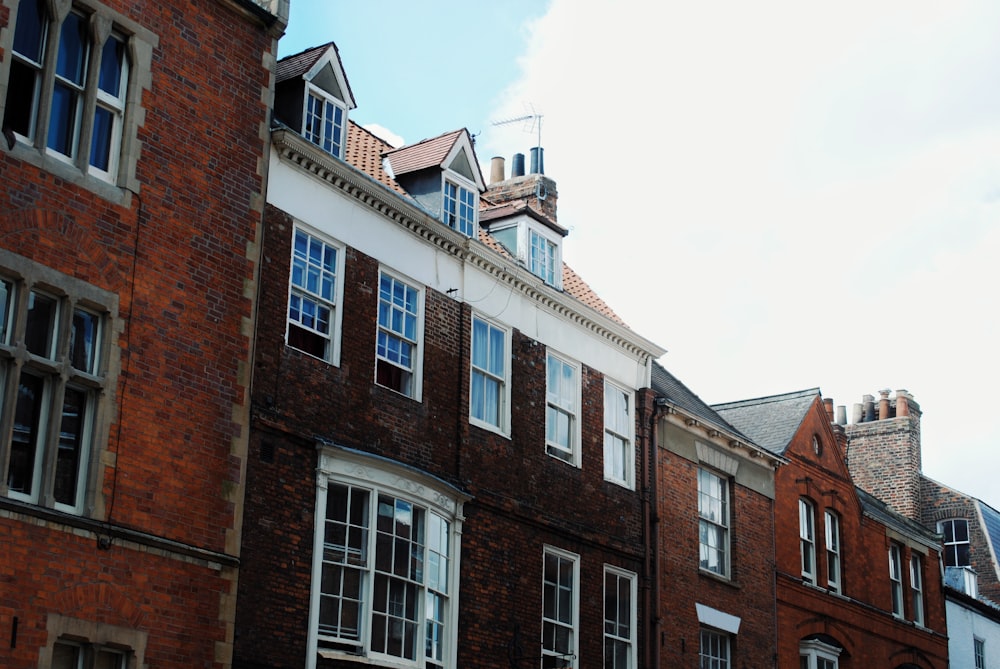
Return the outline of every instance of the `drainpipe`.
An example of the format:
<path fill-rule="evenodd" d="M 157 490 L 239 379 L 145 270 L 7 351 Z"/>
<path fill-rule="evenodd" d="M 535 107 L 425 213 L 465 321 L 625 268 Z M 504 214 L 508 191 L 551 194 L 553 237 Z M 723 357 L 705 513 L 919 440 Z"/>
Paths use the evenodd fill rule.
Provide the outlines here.
<path fill-rule="evenodd" d="M 660 665 L 660 642 L 661 632 L 660 599 L 659 520 L 658 503 L 658 454 L 657 425 L 667 406 L 667 398 L 656 396 L 654 400 L 654 406 L 649 419 L 646 443 L 647 452 L 643 462 L 644 469 L 648 467 L 649 473 L 643 478 L 649 481 L 649 489 L 643 500 L 644 525 L 646 537 L 644 548 L 644 568 L 647 573 L 648 586 L 645 605 L 648 630 L 646 652 L 646 666 L 652 669 L 658 669 Z"/>

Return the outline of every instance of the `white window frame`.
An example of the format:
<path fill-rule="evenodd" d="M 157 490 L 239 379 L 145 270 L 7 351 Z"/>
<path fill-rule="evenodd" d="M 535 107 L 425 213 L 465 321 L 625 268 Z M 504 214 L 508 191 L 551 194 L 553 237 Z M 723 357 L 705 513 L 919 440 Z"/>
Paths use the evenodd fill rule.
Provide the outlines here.
<path fill-rule="evenodd" d="M 810 499 L 799 497 L 799 528 L 801 573 L 803 581 L 810 584 L 816 584 L 816 547 L 815 524 L 815 505 Z"/>
<path fill-rule="evenodd" d="M 381 268 L 379 274 L 379 288 L 377 302 L 376 346 L 375 377 L 376 383 L 417 401 L 421 401 L 422 391 L 422 370 L 424 326 L 424 312 L 425 290 L 422 286 L 386 268 Z M 416 294 L 412 311 L 404 304 L 396 303 L 395 296 L 387 303 L 382 288 L 384 280 L 390 281 L 394 285 L 400 285 Z M 408 367 L 399 360 L 393 360 L 393 355 L 387 351 L 383 352 L 381 342 L 384 334 L 386 340 L 394 339 L 411 346 L 410 363 Z M 379 381 L 379 369 L 381 365 L 400 370 L 400 373 L 409 379 L 408 389 L 402 389 Z M 383 306 L 390 310 L 392 316 L 401 317 L 405 320 L 410 315 L 414 320 L 412 337 L 392 323 L 383 322 Z"/>
<path fill-rule="evenodd" d="M 71 514 L 83 515 L 100 473 L 96 455 L 107 438 L 108 423 L 105 413 L 115 388 L 109 360 L 113 354 L 110 338 L 117 313 L 117 296 L 6 251 L 0 249 L 0 276 L 4 321 L 0 330 L 0 434 L 6 435 L 0 443 L 0 495 Z M 31 306 L 44 299 L 52 308 L 44 322 L 31 315 Z M 70 394 L 80 401 L 67 404 Z M 39 336 L 37 347 L 30 341 Z"/>
<path fill-rule="evenodd" d="M 897 618 L 904 618 L 904 613 L 903 578 L 902 571 L 902 559 L 903 551 L 901 546 L 896 543 L 890 543 L 888 552 L 891 605 L 892 615 Z"/>
<path fill-rule="evenodd" d="M 546 357 L 546 453 L 552 457 L 577 467 L 581 467 L 581 456 L 580 452 L 581 434 L 580 408 L 582 403 L 581 365 L 561 355 L 549 350 Z M 553 413 L 567 417 L 568 426 L 566 437 L 568 441 L 568 448 L 557 439 L 552 439 L 552 431 L 558 427 L 553 425 Z M 557 383 L 559 387 L 553 391 L 553 374 L 561 370 L 569 370 L 572 374 L 572 379 L 567 379 L 559 374 Z M 563 387 L 565 383 L 572 384 L 569 390 Z"/>
<path fill-rule="evenodd" d="M 729 497 L 730 483 L 729 478 L 704 467 L 698 467 L 699 556 L 699 565 L 701 569 L 722 577 L 730 578 L 730 501 Z M 714 536 L 719 545 L 713 545 L 710 539 Z M 711 559 L 713 552 L 716 559 Z"/>
<path fill-rule="evenodd" d="M 531 272 L 541 278 L 548 284 L 552 286 L 557 286 L 558 277 L 561 273 L 561 265 L 559 257 L 559 245 L 548 237 L 529 225 L 528 232 L 528 245 L 527 249 L 528 259 L 528 265 Z"/>
<path fill-rule="evenodd" d="M 580 555 L 547 545 L 543 548 L 541 643 L 542 666 L 545 667 L 546 658 L 554 658 L 550 662 L 561 661 L 570 663 L 559 666 L 577 667 L 579 637 Z M 567 562 L 572 568 L 571 580 L 569 584 L 559 581 L 551 582 L 547 570 L 549 558 L 558 561 L 559 566 Z M 554 610 L 555 616 L 548 615 L 548 596 L 555 595 L 552 605 L 556 608 L 564 598 L 558 596 L 558 591 L 571 589 L 569 600 L 570 611 Z M 556 647 L 555 633 L 557 629 L 565 630 L 570 638 L 566 649 Z"/>
<path fill-rule="evenodd" d="M 604 669 L 635 669 L 637 662 L 636 652 L 637 648 L 637 577 L 635 573 L 605 564 L 604 570 Z M 623 664 L 617 664 L 614 649 L 625 649 L 626 657 Z M 623 592 L 627 593 L 628 601 L 623 603 L 621 599 Z M 614 611 L 609 611 L 609 605 L 614 605 Z M 608 586 L 614 586 L 614 591 Z"/>
<path fill-rule="evenodd" d="M 824 513 L 825 537 L 825 545 L 827 568 L 827 589 L 840 594 L 842 590 L 841 575 L 841 542 L 840 517 L 836 512 L 827 508 Z"/>
<path fill-rule="evenodd" d="M 320 452 L 317 473 L 316 507 L 308 638 L 307 669 L 315 669 L 318 657 L 373 663 L 388 663 L 394 666 L 432 669 L 456 666 L 459 611 L 459 584 L 463 506 L 468 498 L 438 479 L 397 462 L 346 449 L 327 447 Z M 422 510 L 425 518 L 423 583 L 414 583 L 417 592 L 415 660 L 372 650 L 373 589 L 375 584 L 377 523 L 380 494 Z M 343 486 L 368 494 L 367 531 L 355 526 L 364 548 L 359 551 L 344 551 L 343 564 L 352 564 L 361 574 L 361 610 L 357 640 L 320 635 L 319 628 L 325 558 L 330 556 L 326 542 L 326 517 L 329 489 L 334 486 Z M 431 613 L 427 608 L 428 594 L 439 596 L 442 607 L 436 622 L 443 628 L 438 657 L 426 658 L 426 635 Z M 444 556 L 434 550 L 429 525 L 432 514 L 448 524 L 445 537 L 449 546 Z"/>
<path fill-rule="evenodd" d="M 985 640 L 974 636 L 973 641 L 973 652 L 975 669 L 986 669 L 985 654 Z"/>
<path fill-rule="evenodd" d="M 615 382 L 605 378 L 604 389 L 604 474 L 605 480 L 630 489 L 634 489 L 635 473 L 635 458 L 634 435 L 635 428 L 634 409 L 634 392 Z M 611 421 L 613 412 L 618 413 L 612 399 L 620 396 L 624 397 L 626 408 L 625 426 Z M 617 471 L 618 450 L 621 451 L 621 463 L 622 471 Z M 621 448 L 615 448 L 619 443 Z"/>
<path fill-rule="evenodd" d="M 971 567 L 971 543 L 970 524 L 967 518 L 950 518 L 937 522 L 937 532 L 943 535 L 943 551 L 942 558 L 946 567 Z M 965 540 L 957 539 L 956 524 L 961 523 L 965 529 Z M 965 549 L 965 564 L 961 564 L 960 555 L 963 545 Z"/>
<path fill-rule="evenodd" d="M 925 618 L 923 566 L 923 555 L 912 550 L 909 563 L 911 612 L 914 623 L 920 626 L 924 626 L 925 622 Z"/>
<path fill-rule="evenodd" d="M 732 665 L 730 635 L 717 630 L 702 627 L 699 634 L 699 669 L 729 669 Z"/>
<path fill-rule="evenodd" d="M 457 232 L 473 239 L 478 239 L 478 214 L 479 205 L 478 190 L 473 183 L 453 172 L 448 172 L 442 176 L 442 203 L 441 214 L 443 223 Z M 454 194 L 449 190 L 449 186 L 455 189 Z M 463 216 L 467 208 L 469 216 Z M 471 202 L 465 202 L 466 196 Z"/>
<path fill-rule="evenodd" d="M 28 127 L 12 131 L 18 141 L 11 153 L 28 162 L 75 182 L 105 198 L 118 202 L 125 198 L 128 190 L 137 191 L 140 186 L 135 176 L 140 147 L 136 134 L 144 115 L 139 108 L 143 89 L 149 87 L 152 55 L 159 39 L 145 27 L 95 0 L 75 0 L 65 3 L 51 3 L 46 0 L 38 0 L 43 7 L 40 60 L 34 60 L 31 54 L 14 53 L 13 45 L 18 13 L 29 9 L 25 2 L 16 3 L 0 46 L 10 57 L 6 66 L 0 70 L 7 78 L 0 82 L 0 119 L 5 116 L 10 106 L 6 97 L 22 93 L 11 88 L 10 76 L 13 63 L 34 73 L 34 90 L 27 109 Z M 85 38 L 80 50 L 83 62 L 79 81 L 71 81 L 56 73 L 59 46 L 47 43 L 61 32 L 61 26 L 70 12 L 83 19 Z M 53 113 L 58 84 L 64 90 L 73 90 L 77 98 L 72 116 L 69 154 L 49 146 L 50 128 L 57 119 Z M 122 58 L 117 95 L 100 88 L 100 73 L 104 47 L 111 38 L 122 43 L 121 54 Z M 99 167 L 94 159 L 92 144 L 96 137 L 95 124 L 99 109 L 110 115 L 107 169 Z M 59 15 L 53 17 L 48 10 L 54 4 Z"/>
<path fill-rule="evenodd" d="M 801 669 L 838 669 L 841 649 L 818 640 L 814 639 L 800 641 L 799 649 Z M 805 660 L 804 664 L 801 660 Z"/>
<path fill-rule="evenodd" d="M 509 329 L 483 316 L 473 313 L 471 317 L 470 340 L 470 372 L 469 409 L 470 423 L 505 436 L 509 436 L 510 416 L 510 401 L 511 333 Z M 503 350 L 501 356 L 503 367 L 500 373 L 477 364 L 476 323 L 481 323 L 486 327 L 488 347 L 495 341 L 490 332 L 502 333 Z M 476 399 L 474 390 L 478 376 L 483 378 L 483 388 L 488 381 L 499 385 L 497 399 L 499 405 L 496 409 L 497 423 L 490 422 L 486 417 L 477 415 Z M 488 362 L 490 352 L 489 348 L 486 354 Z"/>
<path fill-rule="evenodd" d="M 308 355 L 325 361 L 334 366 L 339 366 L 340 362 L 344 264 L 346 253 L 345 246 L 309 227 L 296 222 L 292 230 L 289 270 L 287 307 L 285 317 L 285 341 L 287 346 Z M 296 286 L 294 281 L 297 260 L 296 241 L 300 234 L 305 236 L 309 243 L 316 242 L 336 252 L 334 275 L 332 282 L 332 300 L 320 293 L 310 289 L 306 286 Z M 329 333 L 324 335 L 320 330 L 292 317 L 294 299 L 305 300 L 330 311 Z M 292 340 L 294 327 L 301 330 L 308 336 L 324 341 L 324 352 L 320 355 L 295 345 Z M 321 274 L 330 270 L 307 261 L 308 266 Z"/>
<path fill-rule="evenodd" d="M 340 159 L 344 158 L 348 128 L 348 109 L 346 104 L 308 81 L 305 86 L 302 111 L 303 116 L 302 131 L 303 137 L 328 153 Z M 312 99 L 318 100 L 322 107 L 321 113 L 318 118 L 321 128 L 318 133 L 313 132 L 311 125 L 310 103 Z M 326 131 L 329 124 L 337 136 L 334 140 Z M 339 110 L 340 118 L 339 128 L 336 122 L 336 115 Z M 328 119 L 328 113 L 334 115 Z"/>

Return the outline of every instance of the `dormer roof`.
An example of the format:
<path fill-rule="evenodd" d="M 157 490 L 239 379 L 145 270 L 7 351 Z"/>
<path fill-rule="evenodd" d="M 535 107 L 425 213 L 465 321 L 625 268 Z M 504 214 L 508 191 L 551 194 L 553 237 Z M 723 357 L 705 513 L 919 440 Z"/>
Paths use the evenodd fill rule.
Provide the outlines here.
<path fill-rule="evenodd" d="M 301 77 L 343 102 L 349 110 L 357 107 L 337 48 L 334 42 L 310 48 L 279 60 L 276 66 L 275 77 L 276 84 L 287 80 Z"/>
<path fill-rule="evenodd" d="M 547 227 L 561 236 L 566 237 L 569 231 L 541 212 L 522 200 L 496 205 L 488 206 L 480 210 L 480 224 L 488 228 L 494 222 L 525 215 Z"/>
<path fill-rule="evenodd" d="M 384 155 L 389 161 L 393 174 L 399 176 L 431 168 L 454 171 L 474 183 L 481 194 L 486 190 L 485 181 L 474 155 L 471 136 L 465 128 L 388 151 Z"/>

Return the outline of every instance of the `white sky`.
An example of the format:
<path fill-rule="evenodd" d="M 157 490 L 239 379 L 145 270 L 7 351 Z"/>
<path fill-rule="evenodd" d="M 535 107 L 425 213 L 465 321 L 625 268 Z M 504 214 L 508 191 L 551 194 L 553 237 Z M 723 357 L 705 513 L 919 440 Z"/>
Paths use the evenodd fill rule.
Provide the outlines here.
<path fill-rule="evenodd" d="M 393 39 L 391 10 L 366 37 L 379 42 L 382 70 L 344 40 L 357 39 L 332 16 L 322 38 L 291 43 L 311 3 L 292 0 L 292 21 L 281 55 L 332 39 L 338 43 L 359 107 L 352 118 L 367 117 L 415 142 L 466 125 L 477 137 L 477 152 L 488 179 L 490 156 L 527 153 L 538 137 L 522 124 L 495 127 L 489 121 L 540 111 L 546 173 L 558 183 L 560 223 L 571 229 L 563 257 L 638 332 L 669 350 L 660 362 L 710 404 L 818 387 L 838 405 L 851 406 L 883 388 L 909 390 L 923 410 L 923 473 L 1000 508 L 1000 413 L 997 296 L 1000 271 L 1000 4 L 990 0 L 933 2 L 734 2 L 553 0 L 549 4 L 515 3 L 510 10 L 527 16 L 525 25 L 498 25 L 498 4 L 483 3 L 458 25 L 441 20 L 437 2 L 424 3 L 427 25 L 406 17 L 410 39 Z M 427 82 L 459 61 L 476 63 L 450 110 L 468 96 L 468 119 L 415 129 L 403 127 L 406 110 L 435 111 L 444 97 Z M 365 106 L 364 85 L 392 90 L 394 76 L 426 84 L 426 99 L 408 94 L 405 105 Z M 463 47 L 429 53 L 414 34 L 440 44 L 440 26 L 474 39 L 476 54 Z"/>

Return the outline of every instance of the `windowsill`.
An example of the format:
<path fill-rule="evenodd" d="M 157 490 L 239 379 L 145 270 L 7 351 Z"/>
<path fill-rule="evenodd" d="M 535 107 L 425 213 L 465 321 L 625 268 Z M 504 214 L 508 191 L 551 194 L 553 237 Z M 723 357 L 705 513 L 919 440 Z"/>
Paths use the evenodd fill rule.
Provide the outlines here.
<path fill-rule="evenodd" d="M 129 206 L 131 200 L 129 191 L 95 175 L 82 171 L 65 159 L 45 151 L 41 151 L 27 143 L 19 137 L 13 148 L 5 151 L 11 156 L 52 174 L 57 177 L 91 192 L 100 197 L 120 206 Z M 0 139 L 0 144 L 6 149 L 7 145 L 5 140 Z"/>
<path fill-rule="evenodd" d="M 626 481 L 606 478 L 603 480 L 607 483 L 612 484 L 625 489 L 634 491 L 635 489 L 634 485 Z"/>
<path fill-rule="evenodd" d="M 412 669 L 417 665 L 413 663 L 397 662 L 385 657 L 371 658 L 367 656 L 348 652 L 329 649 L 317 649 L 317 655 L 322 658 L 365 665 L 372 665 L 382 667 L 390 667 L 400 669 Z"/>
<path fill-rule="evenodd" d="M 469 418 L 470 425 L 474 426 L 493 433 L 506 439 L 511 439 L 510 433 L 497 426 L 475 418 L 471 416 Z"/>
<path fill-rule="evenodd" d="M 721 575 L 715 572 L 699 567 L 699 575 L 712 580 L 736 589 L 742 589 L 741 586 L 729 577 Z"/>
<path fill-rule="evenodd" d="M 577 469 L 581 469 L 579 458 L 573 453 L 573 460 L 567 460 L 549 452 L 548 447 L 546 449 L 546 455 L 556 461 L 572 467 Z"/>

